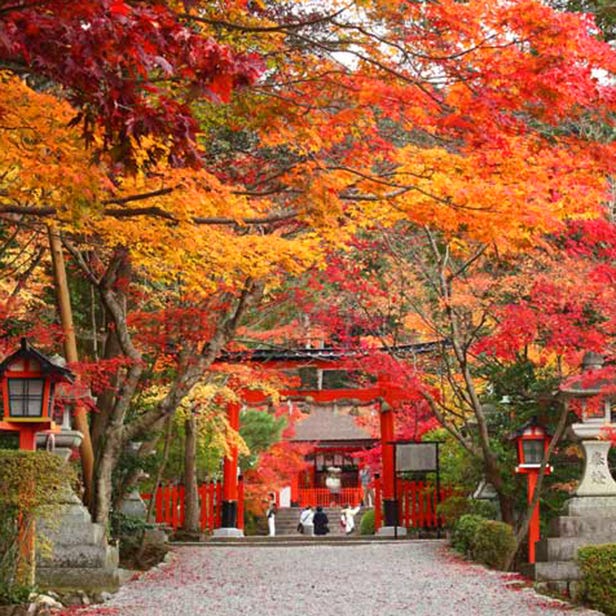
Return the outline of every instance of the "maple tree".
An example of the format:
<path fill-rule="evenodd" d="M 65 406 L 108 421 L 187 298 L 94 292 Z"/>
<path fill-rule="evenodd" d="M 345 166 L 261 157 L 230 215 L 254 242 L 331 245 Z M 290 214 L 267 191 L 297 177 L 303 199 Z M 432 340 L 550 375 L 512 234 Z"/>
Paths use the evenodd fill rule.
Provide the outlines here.
<path fill-rule="evenodd" d="M 124 444 L 135 436 L 157 430 L 203 379 L 220 350 L 231 342 L 240 323 L 254 331 L 260 318 L 248 308 L 270 300 L 293 276 L 314 275 L 329 254 L 368 233 L 423 227 L 431 240 L 420 245 L 429 265 L 485 267 L 483 285 L 490 274 L 489 257 L 512 257 L 533 247 L 538 237 L 561 231 L 564 219 L 593 216 L 608 193 L 613 160 L 613 145 L 595 133 L 574 130 L 582 123 L 611 127 L 615 93 L 609 79 L 597 79 L 596 71 L 613 72 L 614 53 L 595 37 L 592 22 L 584 16 L 556 12 L 538 2 L 403 3 L 395 6 L 376 1 L 348 7 L 334 3 L 319 12 L 309 5 L 290 8 L 276 3 L 137 3 L 114 0 L 81 3 L 79 8 L 57 0 L 35 6 L 0 6 L 0 38 L 2 145 L 0 211 L 6 229 L 16 229 L 20 250 L 27 243 L 27 230 L 56 221 L 73 262 L 97 294 L 104 320 L 104 345 L 96 364 L 109 366 L 111 376 L 97 385 L 99 413 L 91 418 L 97 456 L 97 519 L 104 522 L 110 503 L 110 478 Z M 436 284 L 433 297 L 422 297 L 445 321 L 472 299 L 466 312 L 491 311 L 463 287 L 452 306 L 445 286 Z M 379 292 L 382 328 L 399 315 L 397 296 Z M 342 250 L 338 275 L 361 283 L 365 272 Z M 142 406 L 141 395 L 153 388 L 159 391 L 156 404 Z M 406 285 L 417 282 L 406 270 Z M 364 314 L 358 326 L 371 325 Z M 28 87 L 14 75 L 27 76 Z"/>

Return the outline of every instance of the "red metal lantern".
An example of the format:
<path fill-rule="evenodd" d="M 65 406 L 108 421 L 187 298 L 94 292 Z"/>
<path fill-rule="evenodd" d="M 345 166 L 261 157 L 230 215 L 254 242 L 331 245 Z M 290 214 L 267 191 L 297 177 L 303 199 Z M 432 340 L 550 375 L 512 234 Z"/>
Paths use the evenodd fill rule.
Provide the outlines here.
<path fill-rule="evenodd" d="M 525 474 L 539 470 L 544 456 L 549 444 L 550 436 L 544 426 L 540 425 L 535 416 L 517 431 L 516 431 L 511 439 L 516 441 L 517 448 L 518 466 L 516 466 L 516 473 Z M 548 471 L 552 471 L 551 466 Z"/>
<path fill-rule="evenodd" d="M 515 472 L 527 475 L 527 499 L 529 506 L 533 499 L 542 462 L 549 445 L 550 436 L 544 426 L 539 424 L 536 417 L 534 417 L 514 433 L 511 439 L 516 441 L 518 461 Z M 533 511 L 528 533 L 528 559 L 531 564 L 535 563 L 535 546 L 540 537 L 540 523 L 539 504 L 538 502 Z M 549 474 L 553 470 L 551 466 L 546 465 L 545 474 Z"/>
<path fill-rule="evenodd" d="M 58 365 L 30 345 L 24 337 L 20 349 L 6 358 L 0 364 L 0 369 L 3 409 L 4 418 L 0 423 L 0 430 L 20 432 L 20 449 L 35 449 L 35 433 L 42 430 L 53 429 L 53 406 L 56 383 L 74 381 L 74 376 L 70 370 Z"/>

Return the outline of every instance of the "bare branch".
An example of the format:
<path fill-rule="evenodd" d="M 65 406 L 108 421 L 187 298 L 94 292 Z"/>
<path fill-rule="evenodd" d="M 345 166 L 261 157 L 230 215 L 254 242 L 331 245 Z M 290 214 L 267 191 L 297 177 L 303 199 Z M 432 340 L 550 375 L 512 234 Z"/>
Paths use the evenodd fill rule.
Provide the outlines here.
<path fill-rule="evenodd" d="M 193 21 L 198 23 L 202 23 L 235 31 L 256 33 L 277 32 L 285 32 L 291 30 L 295 30 L 331 21 L 346 10 L 346 7 L 343 8 L 330 15 L 316 17 L 316 18 L 293 23 L 280 24 L 273 26 L 253 26 L 208 18 L 184 13 L 178 13 L 177 16 L 188 21 Z"/>

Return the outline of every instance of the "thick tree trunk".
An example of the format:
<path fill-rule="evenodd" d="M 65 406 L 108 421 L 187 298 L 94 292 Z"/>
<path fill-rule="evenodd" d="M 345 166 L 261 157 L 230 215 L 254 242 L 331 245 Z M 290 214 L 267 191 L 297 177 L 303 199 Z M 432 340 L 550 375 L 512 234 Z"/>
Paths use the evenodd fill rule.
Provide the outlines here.
<path fill-rule="evenodd" d="M 122 432 L 122 426 L 116 424 L 109 427 L 106 437 L 104 451 L 99 460 L 95 485 L 97 498 L 96 501 L 96 508 L 93 515 L 94 521 L 102 524 L 106 526 L 108 522 L 110 512 L 112 508 L 112 489 L 113 485 L 112 480 L 113 472 L 118 462 L 123 445 Z"/>
<path fill-rule="evenodd" d="M 185 506 L 185 517 L 182 529 L 185 533 L 192 534 L 198 534 L 200 531 L 200 511 L 198 498 L 196 456 L 197 450 L 197 439 L 196 420 L 193 416 L 185 421 L 185 441 L 184 464 Z"/>
<path fill-rule="evenodd" d="M 117 394 L 116 389 L 120 380 L 117 373 L 110 378 L 110 387 L 99 394 L 97 401 L 97 408 L 98 412 L 93 415 L 91 419 L 91 429 L 92 443 L 95 455 L 95 466 L 97 464 L 108 423 L 110 418 L 110 414 Z M 121 348 L 115 331 L 115 327 L 108 326 L 104 344 L 103 357 L 106 361 L 121 356 Z M 113 323 L 113 319 L 109 318 L 107 323 Z"/>

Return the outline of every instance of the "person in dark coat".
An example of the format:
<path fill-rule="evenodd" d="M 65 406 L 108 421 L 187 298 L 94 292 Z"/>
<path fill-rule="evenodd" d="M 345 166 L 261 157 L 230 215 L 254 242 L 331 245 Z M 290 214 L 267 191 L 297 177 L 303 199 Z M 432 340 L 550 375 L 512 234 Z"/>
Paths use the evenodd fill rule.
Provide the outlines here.
<path fill-rule="evenodd" d="M 314 535 L 326 535 L 329 531 L 328 522 L 328 518 L 321 506 L 317 506 L 317 509 L 313 519 L 314 531 Z"/>

